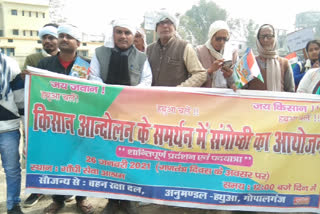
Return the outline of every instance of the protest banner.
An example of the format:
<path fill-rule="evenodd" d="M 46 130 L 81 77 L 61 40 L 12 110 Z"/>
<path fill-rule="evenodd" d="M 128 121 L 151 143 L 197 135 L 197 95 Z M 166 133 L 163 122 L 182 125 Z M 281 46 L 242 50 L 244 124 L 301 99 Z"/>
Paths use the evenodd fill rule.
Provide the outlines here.
<path fill-rule="evenodd" d="M 307 42 L 313 40 L 314 38 L 313 28 L 306 28 L 288 34 L 287 37 L 287 45 L 290 52 L 293 52 L 304 49 L 306 46 Z"/>
<path fill-rule="evenodd" d="M 31 193 L 78 195 L 139 201 L 176 206 L 210 209 L 233 210 L 300 212 L 319 212 L 319 169 L 320 135 L 318 129 L 320 121 L 320 96 L 306 94 L 280 93 L 238 90 L 235 94 L 231 89 L 218 89 L 161 87 L 151 88 L 112 86 L 52 73 L 33 72 L 26 80 L 26 121 L 27 145 L 26 192 Z"/>

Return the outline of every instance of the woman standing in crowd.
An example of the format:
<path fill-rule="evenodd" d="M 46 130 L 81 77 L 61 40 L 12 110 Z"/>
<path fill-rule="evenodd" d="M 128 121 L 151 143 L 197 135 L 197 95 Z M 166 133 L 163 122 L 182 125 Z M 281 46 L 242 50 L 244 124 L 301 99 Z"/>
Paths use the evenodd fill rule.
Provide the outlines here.
<path fill-rule="evenodd" d="M 237 56 L 233 56 L 233 61 L 228 65 L 223 65 L 224 60 L 223 57 L 226 43 L 229 39 L 230 35 L 230 30 L 226 22 L 219 20 L 212 23 L 209 29 L 208 37 L 208 41 L 204 44 L 197 47 L 196 50 L 199 60 L 204 68 L 207 69 L 208 78 L 203 86 L 213 88 L 235 88 L 234 81 L 232 74 L 233 72 L 230 66 L 235 63 Z"/>
<path fill-rule="evenodd" d="M 308 70 L 312 68 L 318 68 L 319 66 L 318 56 L 320 52 L 320 42 L 316 40 L 313 40 L 308 42 L 305 49 L 306 49 L 308 59 L 303 63 L 299 62 L 296 65 L 293 69 L 295 84 L 296 87 L 298 87 L 299 83 Z"/>

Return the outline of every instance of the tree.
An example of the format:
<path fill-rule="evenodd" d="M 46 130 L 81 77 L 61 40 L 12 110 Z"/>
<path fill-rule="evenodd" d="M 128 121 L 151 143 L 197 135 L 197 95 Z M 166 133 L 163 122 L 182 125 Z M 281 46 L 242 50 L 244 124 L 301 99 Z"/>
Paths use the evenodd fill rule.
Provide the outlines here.
<path fill-rule="evenodd" d="M 255 24 L 253 20 L 250 19 L 247 24 L 246 29 L 245 27 L 246 42 L 246 46 L 252 48 L 255 53 L 256 50 L 256 32 L 259 26 L 257 25 L 259 24 Z"/>
<path fill-rule="evenodd" d="M 320 38 L 320 12 L 318 11 L 310 11 L 306 12 L 300 13 L 296 15 L 296 20 L 295 25 L 296 29 L 311 28 L 313 28 L 315 33 L 315 38 Z"/>
<path fill-rule="evenodd" d="M 208 38 L 207 39 L 207 34 L 210 26 L 214 21 L 219 20 L 226 20 L 227 16 L 226 10 L 221 8 L 215 3 L 211 1 L 200 0 L 198 4 L 199 5 L 195 5 L 183 15 L 180 19 L 180 26 L 178 30 L 181 37 L 191 42 L 195 45 L 198 44 L 202 44 L 206 42 Z"/>
<path fill-rule="evenodd" d="M 65 10 L 65 1 L 63 0 L 49 0 L 49 13 L 50 21 L 53 23 L 66 23 L 67 21 L 67 17 L 66 19 L 64 8 Z"/>

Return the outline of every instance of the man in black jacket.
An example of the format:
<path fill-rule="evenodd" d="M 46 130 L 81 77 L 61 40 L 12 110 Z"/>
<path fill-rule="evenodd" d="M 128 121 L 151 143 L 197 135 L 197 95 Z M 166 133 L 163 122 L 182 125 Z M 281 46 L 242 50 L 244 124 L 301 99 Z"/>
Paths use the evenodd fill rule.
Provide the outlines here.
<path fill-rule="evenodd" d="M 75 26 L 69 25 L 61 25 L 58 29 L 58 45 L 60 52 L 55 56 L 45 58 L 40 61 L 37 68 L 45 69 L 52 72 L 68 75 L 74 76 L 87 79 L 88 75 L 88 70 L 90 61 L 81 57 L 77 55 L 77 49 L 80 45 L 81 37 L 81 33 Z M 44 213 L 49 214 L 53 214 L 57 213 L 60 209 L 64 207 L 65 195 L 52 195 L 53 201 L 46 209 L 45 207 Z M 81 196 L 76 196 L 77 206 L 84 214 L 91 214 L 95 212 L 92 206 L 85 197 Z M 79 70 L 80 69 L 74 69 L 74 67 L 77 67 L 80 66 L 87 68 Z"/>

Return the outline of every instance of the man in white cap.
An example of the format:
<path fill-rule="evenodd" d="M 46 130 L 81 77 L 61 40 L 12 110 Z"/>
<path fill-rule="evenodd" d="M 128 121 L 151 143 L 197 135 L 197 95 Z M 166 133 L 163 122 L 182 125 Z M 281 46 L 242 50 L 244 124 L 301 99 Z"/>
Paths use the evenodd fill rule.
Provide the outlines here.
<path fill-rule="evenodd" d="M 90 74 L 89 79 L 96 80 L 109 84 L 136 86 L 144 86 L 146 87 L 151 86 L 152 76 L 151 70 L 146 54 L 137 50 L 133 43 L 136 27 L 129 20 L 123 19 L 113 21 L 112 28 L 107 36 L 104 46 L 97 48 L 90 64 Z M 137 214 L 138 212 L 137 203 L 130 201 L 109 199 L 108 203 L 103 212 L 103 214 L 114 214 L 121 206 L 129 214 Z"/>
<path fill-rule="evenodd" d="M 207 80 L 207 75 L 205 70 L 200 63 L 192 46 L 185 41 L 178 38 L 176 34 L 176 29 L 178 26 L 178 20 L 175 16 L 164 10 L 160 10 L 158 14 L 156 22 L 156 29 L 159 39 L 155 42 L 147 47 L 147 54 L 151 66 L 153 77 L 152 86 L 174 86 L 195 87 L 199 87 Z"/>
<path fill-rule="evenodd" d="M 146 51 L 147 45 L 146 40 L 146 36 L 145 32 L 142 28 L 138 28 L 135 35 L 134 36 L 134 45 L 139 51 L 144 52 Z"/>
<path fill-rule="evenodd" d="M 46 57 L 56 55 L 58 52 L 58 36 L 57 31 L 58 25 L 56 24 L 51 23 L 44 25 L 42 29 L 39 30 L 39 37 L 42 42 L 43 49 L 39 53 L 35 53 L 27 56 L 23 68 L 23 70 L 25 70 L 27 66 L 37 67 L 38 64 L 40 60 Z"/>
<path fill-rule="evenodd" d="M 135 48 L 133 44 L 134 36 L 136 29 L 134 24 L 131 24 L 129 20 L 124 19 L 121 19 L 113 21 L 110 35 L 106 35 L 106 40 L 104 45 L 96 49 L 90 65 L 90 72 L 89 79 L 96 80 L 109 84 L 138 86 L 151 86 L 152 76 L 151 69 L 146 55 Z"/>
<path fill-rule="evenodd" d="M 91 61 L 83 57 L 77 55 L 77 49 L 80 45 L 82 39 L 82 34 L 78 28 L 72 25 L 68 24 L 58 26 L 58 47 L 60 50 L 57 55 L 50 57 L 45 58 L 40 61 L 37 67 L 39 68 L 58 73 L 75 76 L 87 79 L 88 77 L 88 69 Z M 86 68 L 81 71 L 77 71 L 80 69 L 72 69 L 79 66 Z"/>
<path fill-rule="evenodd" d="M 41 52 L 28 55 L 24 63 L 23 70 L 25 70 L 28 66 L 37 67 L 37 66 L 41 59 L 47 57 L 56 55 L 58 52 L 58 38 L 57 31 L 58 25 L 56 24 L 51 23 L 44 25 L 42 29 L 39 30 L 39 37 L 42 42 L 43 50 L 42 48 Z M 31 207 L 35 205 L 44 195 L 40 194 L 32 194 L 24 201 L 23 206 L 26 207 Z"/>
<path fill-rule="evenodd" d="M 40 61 L 38 65 L 38 68 L 44 69 L 52 72 L 75 76 L 82 78 L 87 78 L 88 70 L 90 61 L 77 55 L 77 49 L 80 45 L 82 35 L 80 31 L 77 27 L 67 24 L 58 26 L 58 46 L 60 51 L 57 55 L 45 58 Z M 64 202 L 66 197 L 63 195 L 53 195 L 52 197 L 53 201 L 44 211 L 45 214 L 54 214 L 64 207 Z M 76 196 L 76 200 L 77 206 L 80 211 L 85 214 L 91 214 L 95 212 L 92 206 L 86 198 L 82 196 Z M 77 69 L 72 69 L 76 66 L 81 66 L 86 69 L 80 69 L 85 71 L 84 73 L 79 73 Z"/>

